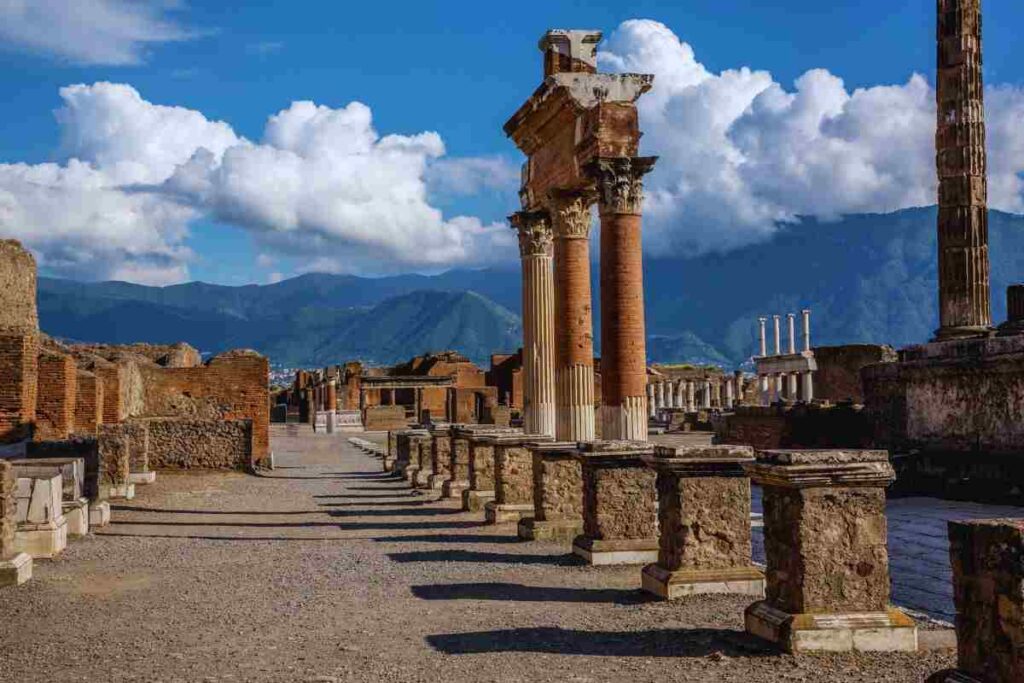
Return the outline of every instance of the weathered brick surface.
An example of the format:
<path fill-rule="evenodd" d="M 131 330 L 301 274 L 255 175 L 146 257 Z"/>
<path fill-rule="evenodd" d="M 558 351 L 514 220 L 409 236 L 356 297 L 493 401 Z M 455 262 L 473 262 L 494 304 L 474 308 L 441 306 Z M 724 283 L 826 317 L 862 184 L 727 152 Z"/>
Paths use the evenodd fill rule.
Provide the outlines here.
<path fill-rule="evenodd" d="M 582 519 L 583 500 L 582 468 L 570 450 L 553 450 L 535 449 L 533 453 L 533 482 L 535 518 L 539 521 L 577 520 Z"/>
<path fill-rule="evenodd" d="M 43 458 L 80 458 L 84 460 L 85 474 L 83 485 L 83 495 L 91 501 L 97 501 L 100 497 L 100 459 L 98 442 L 95 437 L 74 437 L 70 439 L 58 441 L 42 441 L 32 442 L 27 445 L 26 457 L 30 459 Z"/>
<path fill-rule="evenodd" d="M 1024 582 L 1024 521 L 1016 519 L 949 522 L 950 556 L 953 572 L 959 669 L 981 681 L 1024 681 L 1024 593 L 1020 590 Z"/>
<path fill-rule="evenodd" d="M 37 391 L 38 332 L 7 332 L 0 330 L 0 443 L 16 442 L 30 437 L 36 411 Z"/>
<path fill-rule="evenodd" d="M 44 350 L 38 356 L 38 394 L 36 408 L 35 440 L 58 440 L 68 438 L 74 429 L 77 395 L 77 371 L 74 359 L 70 355 Z"/>
<path fill-rule="evenodd" d="M 494 447 L 495 473 L 495 500 L 498 505 L 532 504 L 533 491 L 532 454 L 522 443 L 508 444 L 497 441 Z"/>
<path fill-rule="evenodd" d="M 655 475 L 638 456 L 611 461 L 607 460 L 584 459 L 582 465 L 584 535 L 595 540 L 636 540 L 657 538 L 657 497 Z"/>
<path fill-rule="evenodd" d="M 103 390 L 102 382 L 93 373 L 83 370 L 78 370 L 76 374 L 76 395 L 74 429 L 74 433 L 78 435 L 96 435 L 98 425 L 102 424 Z"/>
<path fill-rule="evenodd" d="M 228 421 L 251 420 L 253 442 L 250 449 L 255 464 L 269 456 L 269 364 L 265 357 L 251 351 L 231 351 L 214 357 L 205 366 L 176 368 L 143 368 L 143 375 L 146 389 L 145 402 L 145 417 L 178 416 L 210 419 L 217 418 Z"/>
<path fill-rule="evenodd" d="M 148 429 L 148 464 L 150 469 L 247 469 L 252 465 L 253 423 L 246 419 L 150 418 L 144 420 Z"/>
<path fill-rule="evenodd" d="M 15 494 L 15 479 L 12 464 L 0 459 L 0 560 L 10 558 L 14 553 L 14 540 L 16 529 L 15 513 L 16 509 Z"/>

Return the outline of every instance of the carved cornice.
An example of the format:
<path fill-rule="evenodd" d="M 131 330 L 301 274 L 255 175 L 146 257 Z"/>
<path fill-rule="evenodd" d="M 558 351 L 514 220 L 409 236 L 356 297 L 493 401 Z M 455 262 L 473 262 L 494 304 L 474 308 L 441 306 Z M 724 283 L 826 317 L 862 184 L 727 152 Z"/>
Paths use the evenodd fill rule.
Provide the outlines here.
<path fill-rule="evenodd" d="M 536 211 L 530 212 L 524 211 L 516 213 L 509 217 L 510 223 L 517 232 L 519 241 L 521 257 L 536 256 L 551 256 L 553 236 L 550 217 L 547 211 Z"/>
<path fill-rule="evenodd" d="M 571 192 L 559 191 L 553 191 L 549 198 L 549 205 L 553 220 L 555 237 L 561 239 L 588 239 L 592 224 L 590 208 L 596 198 L 593 192 L 584 190 Z"/>
<path fill-rule="evenodd" d="M 643 194 L 643 185 L 642 178 L 653 169 L 658 157 L 616 157 L 614 158 L 598 158 L 586 165 L 584 172 L 595 182 L 599 195 L 601 213 L 638 214 L 642 213 Z"/>

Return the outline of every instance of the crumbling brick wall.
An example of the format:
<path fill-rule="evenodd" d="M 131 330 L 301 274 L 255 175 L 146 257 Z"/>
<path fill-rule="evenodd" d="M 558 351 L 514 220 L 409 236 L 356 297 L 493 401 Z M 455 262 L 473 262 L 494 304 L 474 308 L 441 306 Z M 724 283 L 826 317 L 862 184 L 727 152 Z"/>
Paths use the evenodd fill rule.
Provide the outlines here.
<path fill-rule="evenodd" d="M 36 421 L 34 439 L 38 441 L 67 439 L 74 430 L 77 396 L 77 371 L 74 359 L 68 355 L 49 350 L 43 350 L 38 357 L 38 394 L 36 408 Z"/>
<path fill-rule="evenodd" d="M 142 420 L 148 428 L 148 461 L 150 469 L 248 469 L 252 463 L 253 423 L 248 419 L 149 418 Z"/>
<path fill-rule="evenodd" d="M 232 351 L 214 357 L 205 366 L 177 368 L 141 367 L 146 393 L 143 415 L 147 417 L 174 416 L 197 418 L 201 420 L 219 419 L 226 420 L 249 419 L 252 423 L 252 458 L 258 463 L 269 455 L 269 364 L 266 358 L 252 351 Z"/>
<path fill-rule="evenodd" d="M 35 408 L 37 397 L 37 357 L 39 345 L 38 318 L 36 303 L 36 264 L 33 256 L 15 240 L 0 240 L 0 443 L 16 442 L 30 437 L 35 415 Z"/>
<path fill-rule="evenodd" d="M 103 392 L 102 382 L 93 373 L 83 370 L 78 370 L 76 374 L 76 395 L 74 429 L 74 434 L 95 436 L 98 425 L 102 424 Z"/>

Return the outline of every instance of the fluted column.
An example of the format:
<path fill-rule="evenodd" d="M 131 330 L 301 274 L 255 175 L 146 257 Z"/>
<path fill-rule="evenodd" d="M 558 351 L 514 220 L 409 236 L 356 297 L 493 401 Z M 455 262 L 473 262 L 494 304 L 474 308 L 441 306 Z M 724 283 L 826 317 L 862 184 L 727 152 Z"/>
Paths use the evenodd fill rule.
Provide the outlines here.
<path fill-rule="evenodd" d="M 592 197 L 584 193 L 557 194 L 550 199 L 554 233 L 555 317 L 557 321 L 555 367 L 556 389 L 556 439 L 566 441 L 591 441 L 595 439 L 595 394 L 593 364 L 593 322 L 591 297 L 589 237 L 591 224 L 590 209 Z M 607 376 L 602 366 L 602 386 L 604 391 Z"/>
<path fill-rule="evenodd" d="M 510 219 L 518 234 L 522 268 L 523 356 L 524 433 L 555 436 L 556 403 L 555 398 L 554 280 L 553 271 L 553 235 L 551 223 L 547 212 L 519 212 Z"/>
<path fill-rule="evenodd" d="M 654 384 L 649 383 L 647 386 L 648 402 L 648 410 L 650 418 L 656 418 L 655 389 Z"/>
<path fill-rule="evenodd" d="M 686 384 L 687 398 L 687 403 L 686 408 L 688 412 L 696 412 L 696 388 L 694 380 L 687 380 Z"/>
<path fill-rule="evenodd" d="M 646 336 L 644 312 L 641 230 L 642 222 L 643 176 L 653 168 L 656 158 L 617 157 L 597 159 L 585 169 L 598 188 L 601 229 L 600 269 L 602 366 L 602 433 L 606 439 L 647 440 L 647 428 L 644 386 L 646 371 Z"/>
<path fill-rule="evenodd" d="M 938 236 L 938 266 L 940 326 L 936 333 L 937 340 L 988 334 L 991 328 L 988 235 L 986 138 L 982 68 L 981 0 L 938 0 L 938 12 L 936 165 L 939 183 Z"/>

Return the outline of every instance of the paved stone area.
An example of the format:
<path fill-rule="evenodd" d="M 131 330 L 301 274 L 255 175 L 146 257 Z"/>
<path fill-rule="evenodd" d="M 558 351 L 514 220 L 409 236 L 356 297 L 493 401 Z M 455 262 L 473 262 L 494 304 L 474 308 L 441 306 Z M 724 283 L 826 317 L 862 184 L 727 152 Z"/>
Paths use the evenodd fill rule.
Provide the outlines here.
<path fill-rule="evenodd" d="M 113 525 L 71 546 L 57 560 L 38 563 L 32 583 L 0 593 L 0 681 L 502 681 L 732 681 L 751 683 L 783 681 L 918 681 L 955 661 L 950 649 L 904 655 L 787 656 L 742 632 L 742 612 L 750 598 L 718 596 L 662 604 L 639 592 L 640 568 L 593 568 L 580 565 L 561 545 L 517 542 L 514 525 L 484 526 L 481 515 L 459 512 L 454 503 L 411 492 L 405 484 L 381 473 L 377 462 L 348 445 L 344 436 L 313 435 L 306 427 L 281 426 L 272 434 L 278 469 L 263 478 L 234 473 L 161 474 L 155 484 L 141 489 L 137 500 L 115 506 Z"/>

